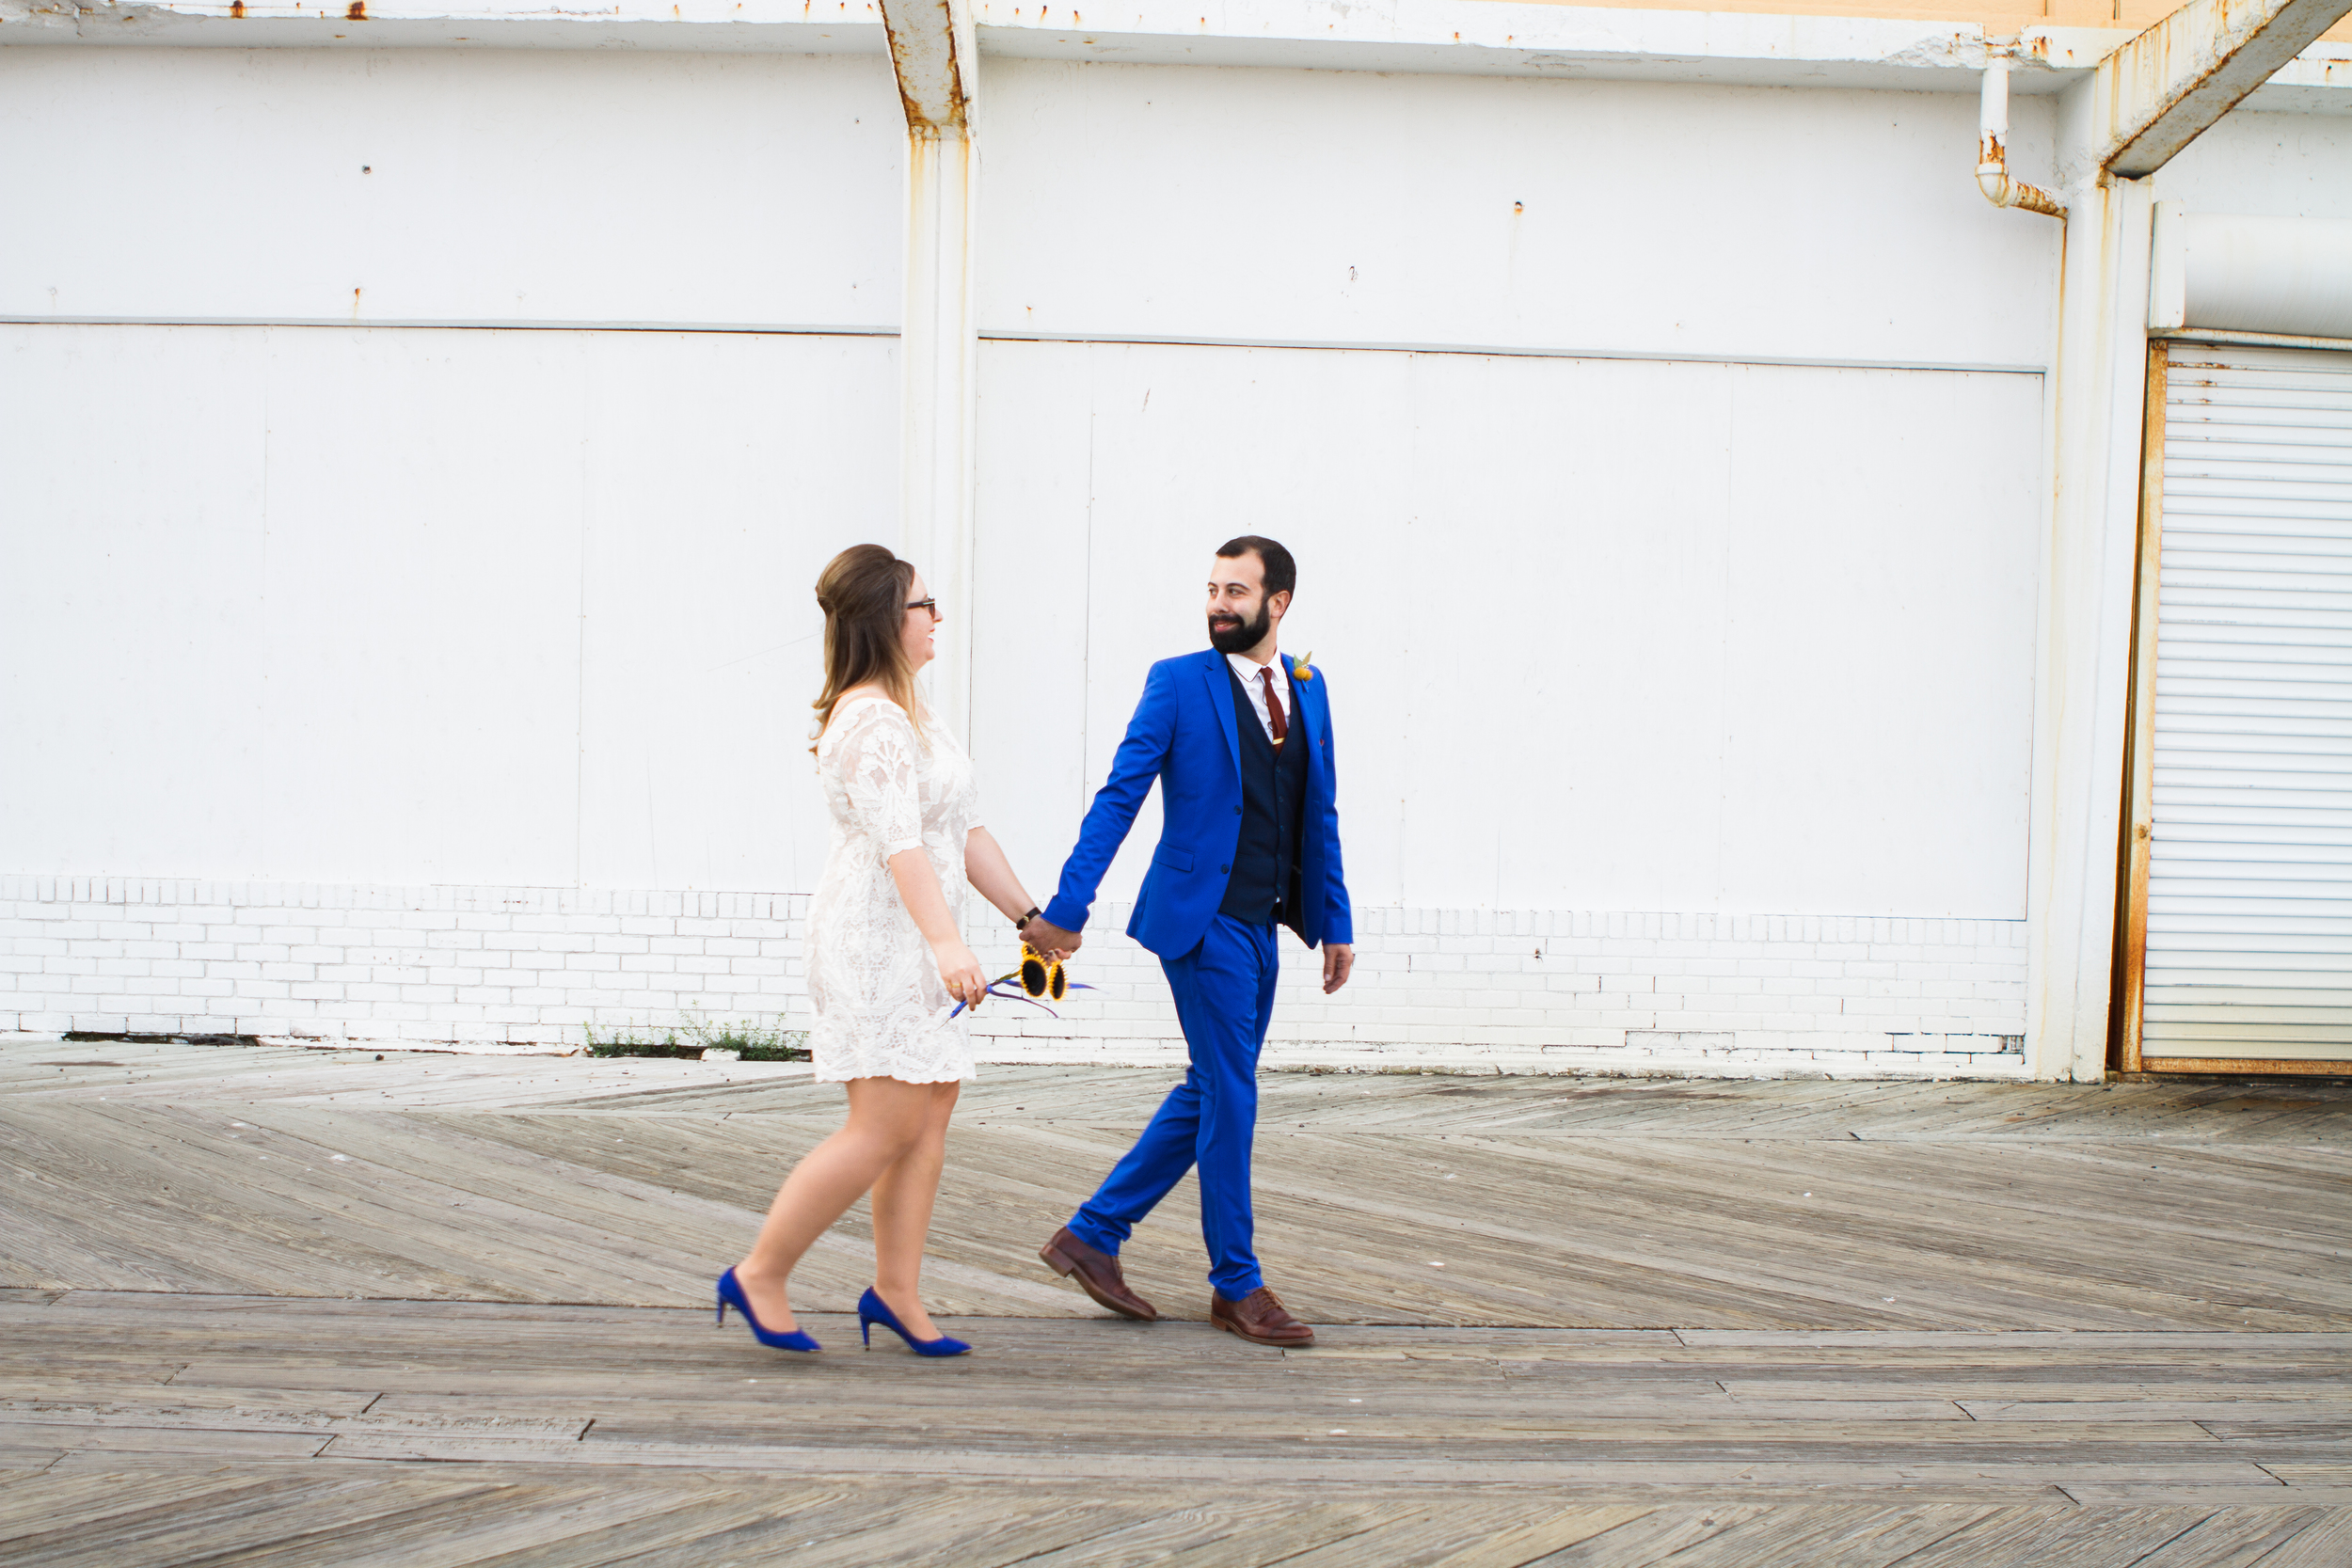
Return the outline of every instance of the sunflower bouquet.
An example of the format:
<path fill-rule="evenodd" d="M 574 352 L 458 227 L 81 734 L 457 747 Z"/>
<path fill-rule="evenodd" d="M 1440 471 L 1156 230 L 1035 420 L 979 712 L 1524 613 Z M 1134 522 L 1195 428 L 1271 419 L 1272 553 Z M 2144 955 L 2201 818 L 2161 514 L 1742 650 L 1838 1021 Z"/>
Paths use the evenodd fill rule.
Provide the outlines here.
<path fill-rule="evenodd" d="M 986 993 L 1028 1002 L 1057 1017 L 1042 998 L 1060 1003 L 1070 990 L 1094 988 L 1069 979 L 1063 961 L 1050 959 L 1025 942 L 1022 945 L 1022 962 L 1017 970 L 989 982 Z M 969 1004 L 960 1002 L 949 1015 L 951 1019 L 964 1010 Z"/>

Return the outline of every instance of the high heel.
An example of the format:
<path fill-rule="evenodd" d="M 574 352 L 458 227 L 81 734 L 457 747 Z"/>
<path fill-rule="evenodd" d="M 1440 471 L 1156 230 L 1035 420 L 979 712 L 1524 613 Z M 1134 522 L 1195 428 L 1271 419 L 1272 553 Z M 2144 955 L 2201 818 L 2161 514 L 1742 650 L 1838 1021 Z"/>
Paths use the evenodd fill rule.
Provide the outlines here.
<path fill-rule="evenodd" d="M 759 1344 L 767 1347 L 800 1352 L 817 1352 L 822 1347 L 805 1331 L 774 1332 L 760 1325 L 732 1266 L 717 1279 L 717 1323 L 723 1327 L 727 1309 L 731 1306 L 740 1312 Z"/>
<path fill-rule="evenodd" d="M 920 1340 L 912 1336 L 873 1289 L 868 1288 L 862 1296 L 858 1305 L 861 1333 L 866 1349 L 870 1350 L 870 1326 L 878 1323 L 898 1335 L 915 1354 L 931 1357 L 945 1357 L 967 1354 L 971 1348 L 969 1344 L 944 1335 L 930 1340 Z"/>

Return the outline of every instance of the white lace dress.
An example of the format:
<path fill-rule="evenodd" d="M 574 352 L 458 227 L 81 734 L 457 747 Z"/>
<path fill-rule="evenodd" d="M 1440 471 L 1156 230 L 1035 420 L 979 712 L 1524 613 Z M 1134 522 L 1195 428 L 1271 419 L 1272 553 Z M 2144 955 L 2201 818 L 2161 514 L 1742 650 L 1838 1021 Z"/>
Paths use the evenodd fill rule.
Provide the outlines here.
<path fill-rule="evenodd" d="M 975 1078 L 967 1013 L 950 1020 L 955 1004 L 942 983 L 935 958 L 899 896 L 886 861 L 916 846 L 925 849 L 960 929 L 969 889 L 965 872 L 966 835 L 978 824 L 974 766 L 953 738 L 934 725 L 922 746 L 905 711 L 884 697 L 859 697 L 836 705 L 816 754 L 832 817 L 830 855 L 811 905 L 805 934 L 807 981 L 814 1012 L 810 1041 L 816 1079 L 837 1082 L 882 1075 L 914 1084 Z"/>

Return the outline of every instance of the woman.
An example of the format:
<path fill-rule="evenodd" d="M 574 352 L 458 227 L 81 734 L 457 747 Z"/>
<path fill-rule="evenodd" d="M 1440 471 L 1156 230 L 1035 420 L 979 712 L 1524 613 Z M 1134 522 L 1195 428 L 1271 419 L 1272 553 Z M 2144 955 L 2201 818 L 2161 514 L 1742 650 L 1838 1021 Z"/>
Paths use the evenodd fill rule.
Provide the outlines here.
<path fill-rule="evenodd" d="M 719 1322 L 735 1306 L 763 1345 L 810 1352 L 820 1347 L 796 1325 L 787 1292 L 790 1272 L 817 1237 L 870 1188 L 877 1270 L 858 1307 L 862 1338 L 879 1322 L 925 1356 L 962 1354 L 970 1346 L 938 1333 L 918 1297 L 922 1253 L 944 1162 L 945 1133 L 963 1080 L 975 1077 L 967 1019 L 955 1009 L 982 1002 L 987 982 L 959 931 L 967 882 L 1019 927 L 1036 911 L 995 840 L 977 822 L 973 765 L 953 738 L 929 718 L 914 679 L 933 657 L 938 609 L 914 567 L 877 545 L 845 549 L 821 574 L 816 593 L 827 617 L 816 754 L 833 818 L 831 851 L 806 921 L 807 978 L 815 1017 L 810 1042 L 818 1080 L 847 1083 L 848 1123 L 807 1154 L 786 1180 L 748 1256 L 718 1280 Z"/>

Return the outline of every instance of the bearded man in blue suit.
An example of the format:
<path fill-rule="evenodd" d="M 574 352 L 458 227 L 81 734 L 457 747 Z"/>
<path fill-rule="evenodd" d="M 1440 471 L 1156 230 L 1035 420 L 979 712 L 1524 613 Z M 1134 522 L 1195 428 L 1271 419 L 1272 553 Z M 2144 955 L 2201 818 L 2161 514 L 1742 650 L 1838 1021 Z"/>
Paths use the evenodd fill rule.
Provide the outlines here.
<path fill-rule="evenodd" d="M 1126 1286 L 1117 1257 L 1131 1230 L 1189 1169 L 1197 1167 L 1215 1324 L 1256 1343 L 1296 1348 L 1315 1338 L 1265 1286 L 1253 1249 L 1250 1166 L 1257 1104 L 1256 1073 L 1279 975 L 1276 927 L 1288 925 L 1310 948 L 1322 945 L 1325 993 L 1346 983 L 1355 956 L 1335 805 L 1335 764 L 1326 683 L 1317 670 L 1278 653 L 1278 629 L 1295 591 L 1295 562 L 1280 544 L 1252 534 L 1219 548 L 1208 583 L 1209 650 L 1156 662 L 1104 785 L 1095 796 L 1051 903 L 1023 927 L 1024 939 L 1039 949 L 1075 949 L 1098 887 L 1155 779 L 1162 785 L 1163 829 L 1127 932 L 1162 960 L 1188 1046 L 1190 1067 L 1131 1149 L 1039 1256 L 1105 1307 L 1136 1320 L 1154 1321 L 1158 1311 Z"/>

